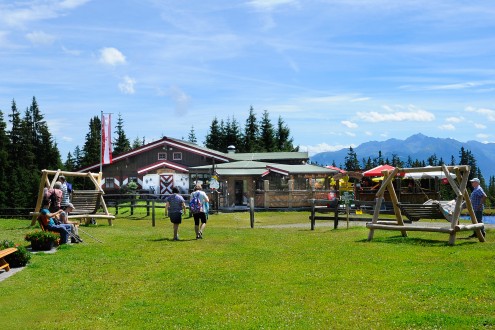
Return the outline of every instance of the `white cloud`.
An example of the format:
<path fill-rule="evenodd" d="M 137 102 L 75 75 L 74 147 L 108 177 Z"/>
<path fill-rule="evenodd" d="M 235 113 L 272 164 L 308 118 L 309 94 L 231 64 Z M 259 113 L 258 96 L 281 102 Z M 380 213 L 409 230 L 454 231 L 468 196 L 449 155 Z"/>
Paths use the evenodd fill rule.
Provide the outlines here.
<path fill-rule="evenodd" d="M 378 112 L 374 111 L 370 112 L 358 112 L 357 114 L 359 118 L 365 121 L 372 122 L 382 122 L 405 121 L 409 121 L 426 122 L 435 120 L 435 116 L 433 113 L 417 108 L 413 106 L 408 106 L 406 111 L 397 111 L 389 106 L 383 106 L 386 111 L 382 112 Z M 400 109 L 405 107 L 399 106 Z"/>
<path fill-rule="evenodd" d="M 486 129 L 487 127 L 486 125 L 482 124 L 475 123 L 475 125 L 474 123 L 475 128 L 480 129 Z"/>
<path fill-rule="evenodd" d="M 465 121 L 465 118 L 463 117 L 450 117 L 446 118 L 446 121 L 450 123 L 459 123 Z"/>
<path fill-rule="evenodd" d="M 135 93 L 135 89 L 134 86 L 136 82 L 134 79 L 128 76 L 124 76 L 122 82 L 119 83 L 118 86 L 121 92 L 125 94 L 133 94 Z"/>
<path fill-rule="evenodd" d="M 356 134 L 352 132 L 347 132 L 349 131 L 345 132 L 345 134 L 349 136 L 354 137 L 356 136 Z"/>
<path fill-rule="evenodd" d="M 68 142 L 72 142 L 74 139 L 72 137 L 62 136 L 62 140 Z"/>
<path fill-rule="evenodd" d="M 277 7 L 283 5 L 293 5 L 298 4 L 298 0 L 253 0 L 247 3 L 258 10 L 268 11 L 272 10 Z"/>
<path fill-rule="evenodd" d="M 26 38 L 32 43 L 35 45 L 51 45 L 55 41 L 55 37 L 42 31 L 35 31 L 30 33 L 26 34 Z"/>
<path fill-rule="evenodd" d="M 80 52 L 82 51 L 78 50 L 69 49 L 64 46 L 62 46 L 62 51 L 66 54 L 71 55 L 78 56 L 82 53 Z"/>
<path fill-rule="evenodd" d="M 318 153 L 329 151 L 336 151 L 351 147 L 357 147 L 353 144 L 349 145 L 330 145 L 325 143 L 321 143 L 313 146 L 309 145 L 299 145 L 300 151 L 307 151 L 310 156 L 311 156 Z"/>
<path fill-rule="evenodd" d="M 477 134 L 476 137 L 480 139 L 485 139 L 485 140 L 489 138 L 490 136 L 489 134 L 485 134 L 479 133 L 481 134 Z"/>
<path fill-rule="evenodd" d="M 477 113 L 481 115 L 486 117 L 489 121 L 495 121 L 495 110 L 488 109 L 484 108 L 477 108 L 470 106 L 466 108 L 467 113 L 468 112 L 472 112 Z"/>
<path fill-rule="evenodd" d="M 452 131 L 456 129 L 456 127 L 452 124 L 443 124 L 445 125 L 441 125 L 440 124 L 439 129 L 443 130 Z"/>
<path fill-rule="evenodd" d="M 349 101 L 351 102 L 362 102 L 370 100 L 372 98 L 366 97 L 363 97 L 359 98 L 354 98 Z"/>
<path fill-rule="evenodd" d="M 344 120 L 346 121 L 341 121 L 341 125 L 342 124 L 347 127 L 350 128 L 357 128 L 358 126 L 357 124 L 350 121 Z"/>
<path fill-rule="evenodd" d="M 188 108 L 190 100 L 190 97 L 182 90 L 179 87 L 175 86 L 171 86 L 165 94 L 171 98 L 174 102 L 175 104 L 175 110 L 177 114 L 185 114 Z"/>
<path fill-rule="evenodd" d="M 117 49 L 112 47 L 107 47 L 109 48 L 102 48 L 100 51 L 100 59 L 99 59 L 101 63 L 113 66 L 126 63 L 126 59 L 124 55 Z"/>
<path fill-rule="evenodd" d="M 22 27 L 31 22 L 56 18 L 64 14 L 68 11 L 83 5 L 91 0 L 64 0 L 64 1 L 48 0 L 44 1 L 19 1 L 4 5 L 0 3 L 0 11 L 3 13 L 0 16 L 0 22 L 5 22 L 8 26 Z"/>

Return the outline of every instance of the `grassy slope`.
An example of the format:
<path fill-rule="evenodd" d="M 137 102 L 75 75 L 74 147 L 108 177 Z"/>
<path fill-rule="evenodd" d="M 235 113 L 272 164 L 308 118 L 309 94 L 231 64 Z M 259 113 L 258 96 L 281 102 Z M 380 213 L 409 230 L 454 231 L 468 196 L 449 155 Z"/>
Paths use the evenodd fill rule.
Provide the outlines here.
<path fill-rule="evenodd" d="M 211 215 L 204 240 L 195 241 L 191 219 L 186 219 L 180 229 L 181 242 L 171 242 L 171 226 L 168 220 L 160 219 L 154 228 L 148 218 L 131 218 L 124 214 L 110 227 L 105 224 L 81 228 L 105 243 L 99 243 L 81 233 L 86 243 L 62 247 L 54 255 L 36 254 L 27 268 L 0 283 L 0 318 L 14 329 L 57 328 L 87 329 L 136 328 L 222 328 L 227 329 L 280 328 L 313 329 L 330 328 L 360 329 L 379 328 L 474 328 L 495 327 L 494 235 L 489 230 L 487 243 L 459 239 L 454 247 L 447 246 L 448 234 L 410 232 L 409 238 L 401 238 L 394 232 L 376 231 L 373 242 L 366 242 L 368 230 L 360 226 L 335 230 L 319 221 L 315 231 L 309 231 L 308 213 L 257 213 L 255 229 L 249 228 L 249 213 Z M 21 241 L 30 221 L 18 220 L 0 220 L 0 238 Z M 263 225 L 305 223 L 304 227 L 263 228 Z"/>

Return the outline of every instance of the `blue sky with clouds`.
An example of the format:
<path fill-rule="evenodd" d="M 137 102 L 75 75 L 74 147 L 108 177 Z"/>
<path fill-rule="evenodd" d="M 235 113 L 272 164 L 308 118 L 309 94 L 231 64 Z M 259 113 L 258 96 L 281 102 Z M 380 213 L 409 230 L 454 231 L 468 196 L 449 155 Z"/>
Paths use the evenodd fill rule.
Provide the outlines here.
<path fill-rule="evenodd" d="M 463 141 L 495 142 L 495 5 L 485 1 L 424 0 L 408 1 L 384 0 L 220 0 L 213 1 L 161 0 L 33 0 L 0 1 L 0 105 L 6 121 L 13 98 L 22 112 L 35 96 L 65 159 L 68 152 L 83 144 L 90 118 L 104 112 L 122 115 L 125 130 L 130 140 L 145 136 L 147 143 L 163 136 L 186 139 L 193 126 L 198 140 L 202 142 L 214 117 L 225 120 L 235 118 L 243 128 L 251 105 L 259 118 L 267 109 L 274 126 L 280 115 L 290 128 L 295 143 L 311 153 L 346 148 L 372 140 L 403 139 L 417 133 L 435 137 L 448 137 Z"/>

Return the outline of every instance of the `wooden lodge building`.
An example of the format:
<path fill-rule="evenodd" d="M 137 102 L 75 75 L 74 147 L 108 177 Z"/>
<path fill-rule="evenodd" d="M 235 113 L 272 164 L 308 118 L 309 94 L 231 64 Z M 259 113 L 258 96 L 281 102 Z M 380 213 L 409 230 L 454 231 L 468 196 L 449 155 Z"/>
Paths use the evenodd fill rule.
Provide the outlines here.
<path fill-rule="evenodd" d="M 330 177 L 337 172 L 327 168 L 307 164 L 309 157 L 307 152 L 235 153 L 234 147 L 225 153 L 199 146 L 189 142 L 168 137 L 164 137 L 159 140 L 114 157 L 112 163 L 103 165 L 102 172 L 102 188 L 107 194 L 118 193 L 131 182 L 135 182 L 139 190 L 148 192 L 153 195 L 171 194 L 173 187 L 177 187 L 182 194 L 189 194 L 196 183 L 200 183 L 208 194 L 216 191 L 215 198 L 219 207 L 230 207 L 238 205 L 245 205 L 249 197 L 256 197 L 256 192 L 270 190 L 311 190 L 317 180 L 328 182 Z M 99 172 L 100 163 L 79 170 L 79 172 Z M 259 196 L 257 204 L 262 203 Z"/>

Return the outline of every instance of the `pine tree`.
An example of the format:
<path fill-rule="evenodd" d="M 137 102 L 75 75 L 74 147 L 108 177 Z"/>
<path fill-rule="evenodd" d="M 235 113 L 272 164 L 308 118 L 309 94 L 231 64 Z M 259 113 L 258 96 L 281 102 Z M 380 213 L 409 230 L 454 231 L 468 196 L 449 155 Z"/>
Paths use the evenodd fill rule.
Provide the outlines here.
<path fill-rule="evenodd" d="M 7 195 L 10 190 L 10 186 L 8 178 L 9 168 L 10 168 L 9 153 L 10 143 L 6 128 L 7 128 L 6 122 L 4 120 L 4 114 L 0 109 L 0 188 L 0 208 L 6 208 L 8 205 L 8 200 Z"/>
<path fill-rule="evenodd" d="M 32 139 L 33 151 L 36 156 L 35 162 L 38 169 L 57 169 L 61 167 L 61 157 L 57 146 L 49 130 L 46 122 L 39 108 L 35 97 L 33 97 L 31 105 L 28 112 L 25 117 L 27 127 L 32 126 Z"/>
<path fill-rule="evenodd" d="M 141 147 L 143 144 L 144 146 L 144 139 L 142 140 L 137 136 L 132 143 L 132 144 L 131 148 L 134 149 Z"/>
<path fill-rule="evenodd" d="M 354 151 L 352 147 L 349 147 L 349 151 L 346 157 L 345 158 L 345 162 L 344 169 L 347 171 L 355 171 L 359 170 L 359 161 L 358 161 L 356 152 Z"/>
<path fill-rule="evenodd" d="M 221 133 L 219 123 L 217 118 L 215 117 L 212 122 L 210 126 L 209 132 L 206 137 L 205 142 L 205 147 L 211 149 L 220 151 L 221 143 Z"/>
<path fill-rule="evenodd" d="M 275 133 L 274 128 L 269 117 L 269 114 L 267 110 L 264 110 L 263 113 L 262 118 L 259 125 L 260 129 L 260 135 L 259 142 L 261 151 L 269 152 L 273 152 L 276 148 L 276 144 Z"/>
<path fill-rule="evenodd" d="M 86 135 L 86 139 L 82 151 L 83 155 L 81 161 L 81 166 L 84 167 L 96 164 L 100 162 L 101 152 L 101 121 L 98 116 L 94 116 L 94 117 L 90 119 L 89 127 L 89 131 Z"/>
<path fill-rule="evenodd" d="M 68 154 L 66 160 L 64 164 L 64 169 L 67 171 L 74 171 L 76 168 L 75 164 L 75 160 L 72 156 L 71 152 L 68 152 Z"/>
<path fill-rule="evenodd" d="M 259 128 L 253 107 L 251 106 L 249 111 L 249 115 L 246 120 L 243 137 L 244 142 L 241 146 L 240 151 L 249 153 L 250 152 L 254 152 L 258 151 Z"/>
<path fill-rule="evenodd" d="M 238 149 L 242 142 L 241 138 L 241 134 L 239 124 L 233 115 L 232 120 L 228 117 L 226 122 L 221 126 L 222 138 L 222 151 L 224 152 L 228 150 L 229 146 L 233 146 Z"/>
<path fill-rule="evenodd" d="M 285 124 L 281 116 L 279 116 L 275 135 L 276 143 L 276 149 L 273 151 L 291 152 L 300 150 L 299 149 L 299 147 L 294 147 L 293 144 L 293 140 L 290 136 L 290 131 L 289 127 Z"/>
<path fill-rule="evenodd" d="M 78 169 L 82 167 L 83 159 L 83 153 L 78 145 L 77 145 L 75 149 L 73 155 L 74 161 L 74 169 Z"/>
<path fill-rule="evenodd" d="M 126 152 L 130 150 L 131 148 L 130 142 L 125 133 L 124 128 L 124 122 L 120 113 L 119 112 L 116 126 L 116 130 L 114 133 L 116 134 L 116 138 L 113 142 L 113 150 L 112 152 L 113 156 L 117 156 Z"/>
<path fill-rule="evenodd" d="M 197 142 L 197 140 L 194 129 L 194 127 L 192 124 L 191 129 L 188 136 L 188 140 L 187 140 L 188 142 L 196 144 Z"/>

